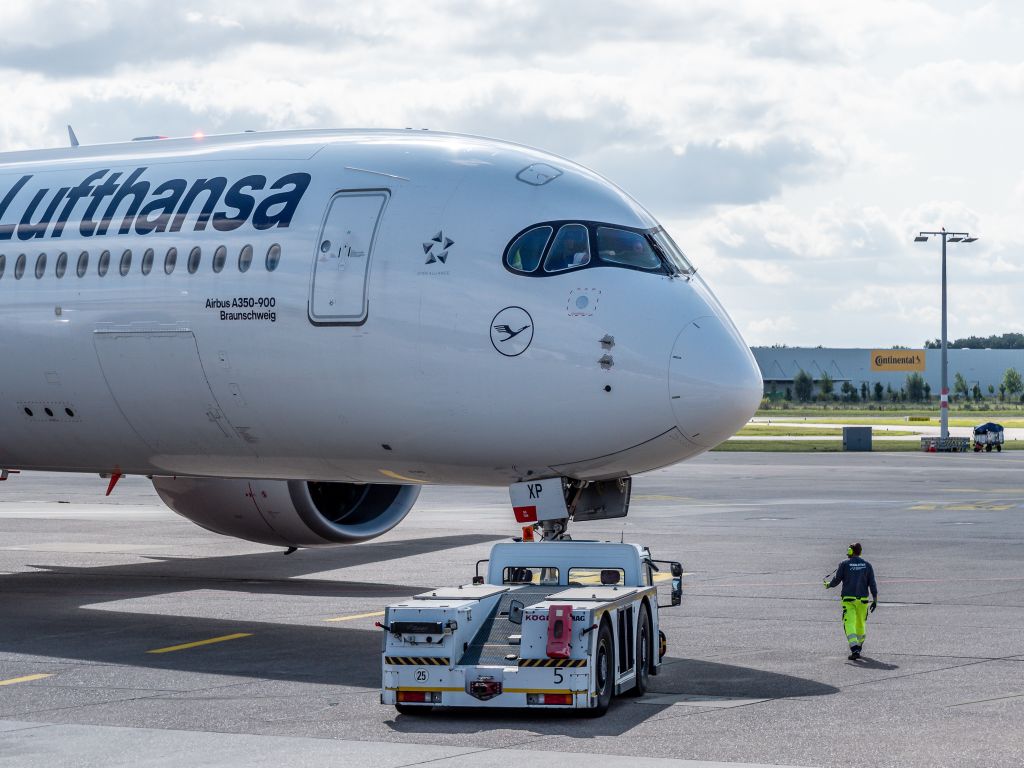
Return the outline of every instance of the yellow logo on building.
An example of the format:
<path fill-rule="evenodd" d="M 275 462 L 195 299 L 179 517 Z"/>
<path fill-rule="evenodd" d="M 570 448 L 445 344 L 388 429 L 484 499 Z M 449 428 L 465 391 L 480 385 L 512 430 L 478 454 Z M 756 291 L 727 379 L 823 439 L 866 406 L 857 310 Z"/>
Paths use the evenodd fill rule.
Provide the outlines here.
<path fill-rule="evenodd" d="M 925 372 L 925 350 L 893 350 L 871 350 L 871 371 L 910 371 Z"/>

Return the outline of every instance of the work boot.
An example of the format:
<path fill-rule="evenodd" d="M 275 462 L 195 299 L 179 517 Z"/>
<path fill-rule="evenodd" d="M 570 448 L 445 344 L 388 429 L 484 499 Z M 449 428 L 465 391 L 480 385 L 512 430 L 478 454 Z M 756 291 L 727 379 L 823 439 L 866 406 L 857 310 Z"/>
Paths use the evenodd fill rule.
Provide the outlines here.
<path fill-rule="evenodd" d="M 855 661 L 859 659 L 860 655 L 859 651 L 853 650 L 848 657 L 849 660 L 853 660 Z"/>

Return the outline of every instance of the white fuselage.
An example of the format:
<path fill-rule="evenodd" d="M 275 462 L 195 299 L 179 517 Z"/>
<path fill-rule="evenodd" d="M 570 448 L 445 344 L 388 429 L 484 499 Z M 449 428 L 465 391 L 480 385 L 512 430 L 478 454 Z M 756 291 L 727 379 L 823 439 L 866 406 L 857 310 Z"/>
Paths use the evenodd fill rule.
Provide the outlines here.
<path fill-rule="evenodd" d="M 406 131 L 301 132 L 145 142 L 0 155 L 0 254 L 0 468 L 335 481 L 508 484 L 530 477 L 561 475 L 586 479 L 623 476 L 687 459 L 725 438 L 749 418 L 761 394 L 757 365 L 722 308 L 701 278 L 592 265 L 542 276 L 516 275 L 502 260 L 514 236 L 540 222 L 580 221 L 652 231 L 658 222 L 615 186 L 567 160 L 519 146 L 477 138 Z M 529 330 L 506 342 L 493 328 L 525 317 Z M 252 247 L 251 267 L 242 273 L 238 255 Z M 274 245 L 281 258 L 272 272 L 265 266 Z M 178 249 L 173 271 L 164 271 L 169 248 Z M 189 272 L 192 249 L 202 249 L 197 270 Z M 107 274 L 97 272 L 104 250 L 110 253 Z M 81 253 L 89 253 L 84 276 L 76 274 Z M 215 272 L 215 253 L 225 247 L 222 270 Z M 147 249 L 153 249 L 152 269 L 143 275 Z M 61 253 L 67 253 L 65 274 L 56 276 Z"/>

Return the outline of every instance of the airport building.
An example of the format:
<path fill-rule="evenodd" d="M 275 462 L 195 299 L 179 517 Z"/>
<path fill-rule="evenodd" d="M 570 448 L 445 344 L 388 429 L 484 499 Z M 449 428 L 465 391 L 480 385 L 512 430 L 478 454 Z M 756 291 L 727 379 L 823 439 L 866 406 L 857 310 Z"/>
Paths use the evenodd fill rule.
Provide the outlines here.
<path fill-rule="evenodd" d="M 876 381 L 897 391 L 904 387 L 909 373 L 918 371 L 930 387 L 932 396 L 937 396 L 941 389 L 941 349 L 891 349 L 776 347 L 753 347 L 752 351 L 761 371 L 766 393 L 784 393 L 800 370 L 806 371 L 817 382 L 825 372 L 834 382 L 834 392 L 838 395 L 844 381 L 859 388 L 864 381 L 872 389 Z M 956 373 L 961 373 L 970 389 L 977 383 L 984 396 L 989 396 L 989 385 L 998 393 L 1006 369 L 1014 368 L 1024 376 L 1024 349 L 950 349 L 948 353 L 949 386 L 952 393 Z"/>

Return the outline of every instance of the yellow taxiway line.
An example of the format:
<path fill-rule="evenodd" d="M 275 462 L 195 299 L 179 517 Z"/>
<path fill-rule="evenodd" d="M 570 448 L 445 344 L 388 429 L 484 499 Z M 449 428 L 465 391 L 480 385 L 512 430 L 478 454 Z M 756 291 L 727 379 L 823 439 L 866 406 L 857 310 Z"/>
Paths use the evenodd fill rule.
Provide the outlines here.
<path fill-rule="evenodd" d="M 374 612 L 343 616 L 324 619 L 325 622 L 341 622 L 366 618 L 379 617 L 386 615 L 382 610 L 377 612 Z"/>
<path fill-rule="evenodd" d="M 227 635 L 202 640 L 146 651 L 150 654 L 158 654 L 178 651 L 242 638 L 252 636 L 252 633 L 235 633 Z"/>
<path fill-rule="evenodd" d="M 12 685 L 15 684 L 43 679 L 53 676 L 52 674 L 31 674 L 29 675 L 3 680 L 0 680 L 0 686 Z"/>

